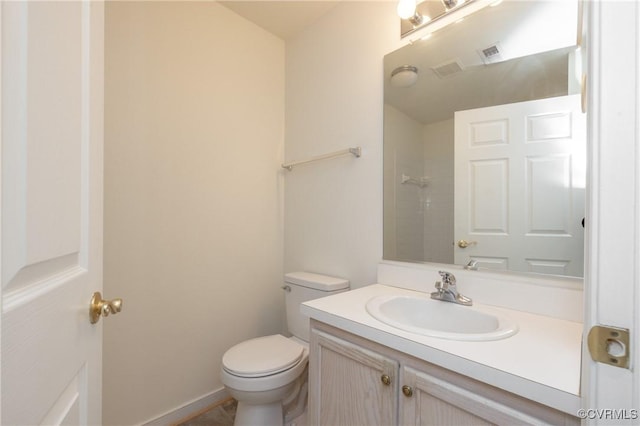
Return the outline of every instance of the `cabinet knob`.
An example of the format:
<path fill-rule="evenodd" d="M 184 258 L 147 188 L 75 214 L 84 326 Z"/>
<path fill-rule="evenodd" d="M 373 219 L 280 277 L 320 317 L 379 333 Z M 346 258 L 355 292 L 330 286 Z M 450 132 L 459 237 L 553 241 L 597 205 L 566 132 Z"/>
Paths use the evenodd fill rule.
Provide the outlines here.
<path fill-rule="evenodd" d="M 405 396 L 410 397 L 413 395 L 413 391 L 411 387 L 409 386 L 405 385 L 402 387 L 402 391 Z"/>
<path fill-rule="evenodd" d="M 389 375 L 384 374 L 381 376 L 381 380 L 384 385 L 390 385 L 391 381 L 391 379 Z"/>

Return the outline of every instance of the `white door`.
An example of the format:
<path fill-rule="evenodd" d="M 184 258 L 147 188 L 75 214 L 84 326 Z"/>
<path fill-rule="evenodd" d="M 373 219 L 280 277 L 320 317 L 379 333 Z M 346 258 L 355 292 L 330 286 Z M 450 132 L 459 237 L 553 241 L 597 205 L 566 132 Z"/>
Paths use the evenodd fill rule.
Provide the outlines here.
<path fill-rule="evenodd" d="M 583 252 L 584 230 L 582 224 L 584 213 L 586 145 L 586 116 L 580 112 L 580 95 L 573 95 L 455 112 L 455 264 L 465 264 L 471 259 L 488 268 L 577 276 L 583 276 Z M 460 240 L 468 242 L 467 248 Z"/>
<path fill-rule="evenodd" d="M 1 2 L 2 57 L 1 244 L 2 331 L 1 336 L 1 424 L 6 425 L 66 424 L 99 424 L 101 417 L 101 324 L 91 325 L 89 319 L 89 303 L 93 292 L 102 288 L 102 149 L 103 127 L 103 34 L 104 6 L 100 1 Z"/>

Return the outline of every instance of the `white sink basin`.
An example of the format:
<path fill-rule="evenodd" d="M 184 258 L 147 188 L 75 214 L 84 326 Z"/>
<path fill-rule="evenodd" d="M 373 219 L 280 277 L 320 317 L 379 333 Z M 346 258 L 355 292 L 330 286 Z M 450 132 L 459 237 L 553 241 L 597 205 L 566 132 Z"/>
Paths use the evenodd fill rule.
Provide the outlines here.
<path fill-rule="evenodd" d="M 486 341 L 504 339 L 517 333 L 518 325 L 504 316 L 489 309 L 464 306 L 452 303 L 434 300 L 427 295 L 423 297 L 417 296 L 386 295 L 371 298 L 366 305 L 367 312 L 376 319 L 390 326 L 412 333 L 451 340 L 474 341 Z"/>

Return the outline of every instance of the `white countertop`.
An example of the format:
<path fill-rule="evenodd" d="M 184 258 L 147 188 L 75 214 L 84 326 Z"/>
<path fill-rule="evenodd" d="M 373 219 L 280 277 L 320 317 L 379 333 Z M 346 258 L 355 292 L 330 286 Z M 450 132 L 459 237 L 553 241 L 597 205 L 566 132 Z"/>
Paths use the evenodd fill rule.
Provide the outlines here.
<path fill-rule="evenodd" d="M 479 342 L 468 342 L 449 340 L 414 334 L 389 326 L 377 320 L 367 313 L 365 305 L 370 298 L 381 295 L 425 295 L 420 292 L 377 284 L 327 297 L 306 302 L 301 305 L 301 311 L 312 318 L 402 352 L 575 416 L 580 406 L 581 342 L 583 327 L 580 323 L 491 306 L 486 307 L 503 314 L 518 323 L 520 329 L 516 335 L 502 340 Z M 480 308 L 484 306 L 473 303 Z"/>

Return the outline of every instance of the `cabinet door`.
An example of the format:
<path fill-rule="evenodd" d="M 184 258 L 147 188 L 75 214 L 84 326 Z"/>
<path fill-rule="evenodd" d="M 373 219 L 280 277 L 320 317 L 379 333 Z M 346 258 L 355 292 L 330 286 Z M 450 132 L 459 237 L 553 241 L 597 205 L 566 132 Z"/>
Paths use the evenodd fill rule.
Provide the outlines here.
<path fill-rule="evenodd" d="M 509 406 L 497 401 L 503 401 L 502 391 L 496 390 L 488 386 L 482 392 L 472 391 L 424 372 L 405 366 L 402 370 L 401 386 L 409 386 L 408 397 L 401 388 L 400 403 L 400 425 L 435 425 L 439 426 L 456 425 L 472 425 L 476 426 L 493 425 L 530 425 L 553 424 L 557 425 L 574 424 L 573 418 L 569 418 L 554 410 L 538 410 L 539 417 L 527 413 L 536 412 L 536 407 L 525 408 L 526 402 L 519 402 L 509 401 Z M 495 392 L 494 399 L 490 396 Z"/>
<path fill-rule="evenodd" d="M 398 362 L 375 352 L 317 330 L 313 329 L 311 335 L 309 386 L 309 424 L 314 425 L 366 425 L 368 426 L 397 424 L 397 390 L 399 366 Z"/>
<path fill-rule="evenodd" d="M 451 385 L 436 378 L 408 367 L 404 367 L 401 393 L 400 398 L 400 425 L 430 425 L 439 426 L 456 425 L 483 426 L 492 424 L 477 415 L 472 406 L 467 406 L 466 403 L 461 403 L 463 396 L 458 392 L 448 389 Z M 403 387 L 408 387 L 408 391 Z"/>

